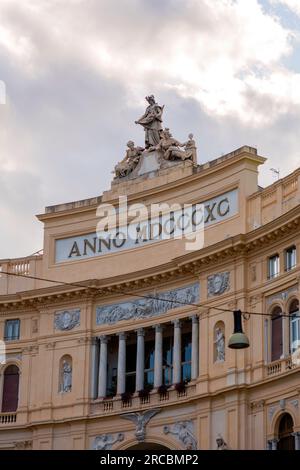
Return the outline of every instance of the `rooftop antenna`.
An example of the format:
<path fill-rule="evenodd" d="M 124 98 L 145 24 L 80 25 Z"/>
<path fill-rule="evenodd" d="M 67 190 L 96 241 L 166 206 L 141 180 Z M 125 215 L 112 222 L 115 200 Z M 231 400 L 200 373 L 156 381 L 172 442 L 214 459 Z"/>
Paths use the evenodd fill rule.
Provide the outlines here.
<path fill-rule="evenodd" d="M 280 169 L 271 168 L 271 169 L 269 170 L 273 172 L 273 176 L 276 178 L 276 176 L 278 181 L 280 178 Z"/>

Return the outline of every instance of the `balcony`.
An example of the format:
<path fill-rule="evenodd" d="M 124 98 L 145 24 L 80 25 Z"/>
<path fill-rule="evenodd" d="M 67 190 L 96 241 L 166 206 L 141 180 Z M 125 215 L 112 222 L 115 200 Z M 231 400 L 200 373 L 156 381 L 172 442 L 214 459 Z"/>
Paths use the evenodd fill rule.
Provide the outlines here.
<path fill-rule="evenodd" d="M 25 291 L 41 287 L 43 284 L 39 281 L 28 276 L 37 277 L 42 275 L 42 255 L 35 255 L 29 257 L 13 259 L 0 260 L 0 295 L 5 295 L 14 294 L 21 291 Z M 11 275 L 4 274 L 9 272 Z"/>
<path fill-rule="evenodd" d="M 297 363 L 293 362 L 291 356 L 287 358 L 281 359 L 277 361 L 275 361 L 267 365 L 266 366 L 266 375 L 267 377 L 276 375 L 288 372 L 294 369 L 298 369 L 300 364 L 295 364 Z"/>
<path fill-rule="evenodd" d="M 4 424 L 3 425 L 16 423 L 17 419 L 17 413 L 15 412 L 9 412 L 7 413 L 0 413 L 0 424 Z"/>
<path fill-rule="evenodd" d="M 159 394 L 155 391 L 150 392 L 147 396 L 140 397 L 136 395 L 124 397 L 123 398 L 115 397 L 111 399 L 102 399 L 93 401 L 90 406 L 90 415 L 99 415 L 118 414 L 128 410 L 133 411 L 139 411 L 150 408 L 172 405 L 173 404 L 188 401 L 196 396 L 196 385 L 190 383 L 183 389 L 179 391 L 171 388 L 164 393 Z"/>

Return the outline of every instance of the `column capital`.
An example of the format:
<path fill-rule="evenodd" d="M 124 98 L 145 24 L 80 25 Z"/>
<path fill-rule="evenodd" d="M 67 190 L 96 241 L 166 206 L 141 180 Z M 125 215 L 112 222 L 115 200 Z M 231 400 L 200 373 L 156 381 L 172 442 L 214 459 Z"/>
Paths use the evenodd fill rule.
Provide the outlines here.
<path fill-rule="evenodd" d="M 175 328 L 180 328 L 181 326 L 181 321 L 178 319 L 174 319 L 176 320 L 172 320 L 172 322 Z"/>
<path fill-rule="evenodd" d="M 155 332 L 159 332 L 159 333 L 163 332 L 164 326 L 160 324 L 155 324 L 157 325 L 153 325 L 153 327 L 155 330 Z"/>
<path fill-rule="evenodd" d="M 127 336 L 127 333 L 125 332 L 121 332 L 116 334 L 119 338 L 119 340 L 126 340 Z"/>
<path fill-rule="evenodd" d="M 198 315 L 197 314 L 193 314 L 195 315 L 190 316 L 190 318 L 192 321 L 192 323 L 198 323 L 199 319 Z"/>
<path fill-rule="evenodd" d="M 297 431 L 290 434 L 294 437 L 300 437 L 300 431 Z"/>
<path fill-rule="evenodd" d="M 145 332 L 144 328 L 140 328 L 136 330 L 137 336 L 145 336 Z"/>
<path fill-rule="evenodd" d="M 109 338 L 105 335 L 101 335 L 100 338 L 100 343 L 103 344 L 107 344 Z"/>

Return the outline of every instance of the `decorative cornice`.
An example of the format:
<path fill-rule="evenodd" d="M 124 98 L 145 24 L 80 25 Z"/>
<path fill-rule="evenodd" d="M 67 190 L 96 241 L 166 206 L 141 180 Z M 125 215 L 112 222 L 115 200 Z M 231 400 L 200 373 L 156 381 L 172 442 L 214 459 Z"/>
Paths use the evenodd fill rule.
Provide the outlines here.
<path fill-rule="evenodd" d="M 39 351 L 39 346 L 37 345 L 29 345 L 31 346 L 26 346 L 26 347 L 22 349 L 22 353 L 35 354 L 37 354 Z"/>
<path fill-rule="evenodd" d="M 260 249 L 264 249 L 269 245 L 299 230 L 300 221 L 299 206 L 265 225 L 246 234 L 241 234 L 222 241 L 198 251 L 176 258 L 169 263 L 134 273 L 133 278 L 125 281 L 123 277 L 119 276 L 105 280 L 105 285 L 99 280 L 80 281 L 81 286 L 77 288 L 72 286 L 68 287 L 64 285 L 29 291 L 11 295 L 0 296 L 0 316 L 11 311 L 18 311 L 39 310 L 39 308 L 53 307 L 53 304 L 77 301 L 93 300 L 94 298 L 115 296 L 119 294 L 129 294 L 134 291 L 157 287 L 180 280 L 184 282 L 196 278 L 203 269 L 207 269 L 219 263 L 238 257 L 245 257 Z"/>

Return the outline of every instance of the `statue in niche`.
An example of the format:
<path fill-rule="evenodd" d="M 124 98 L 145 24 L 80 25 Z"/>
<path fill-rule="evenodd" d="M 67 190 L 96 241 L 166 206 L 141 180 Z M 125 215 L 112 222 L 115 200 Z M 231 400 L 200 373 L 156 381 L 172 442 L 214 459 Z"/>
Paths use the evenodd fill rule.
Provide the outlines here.
<path fill-rule="evenodd" d="M 161 136 L 162 130 L 162 117 L 164 106 L 158 105 L 155 101 L 154 95 L 150 95 L 145 98 L 149 105 L 146 109 L 145 113 L 134 123 L 142 125 L 145 131 L 145 145 L 146 149 L 154 148 L 159 144 Z"/>
<path fill-rule="evenodd" d="M 115 175 L 117 178 L 121 178 L 126 176 L 130 174 L 134 169 L 137 165 L 140 159 L 140 157 L 144 149 L 141 147 L 135 147 L 135 143 L 133 141 L 129 141 L 127 144 L 128 149 L 126 150 L 126 154 L 123 160 L 115 166 Z"/>
<path fill-rule="evenodd" d="M 216 439 L 217 446 L 217 450 L 228 450 L 228 446 L 224 440 L 221 434 L 218 434 L 217 438 Z"/>
<path fill-rule="evenodd" d="M 216 347 L 216 362 L 224 362 L 225 360 L 225 337 L 223 332 L 221 328 L 217 328 L 215 333 L 216 333 L 215 345 Z"/>
<path fill-rule="evenodd" d="M 72 367 L 69 361 L 65 360 L 64 359 L 62 366 L 62 372 L 61 391 L 62 393 L 66 393 L 71 391 L 72 387 Z"/>
<path fill-rule="evenodd" d="M 159 144 L 156 148 L 163 152 L 163 158 L 170 161 L 179 160 L 183 161 L 187 159 L 193 159 L 193 150 L 188 147 L 192 145 L 192 139 L 189 140 L 191 142 L 181 143 L 173 137 L 169 129 L 167 128 L 161 133 L 161 139 Z M 184 147 L 188 150 L 183 150 L 179 147 Z"/>

